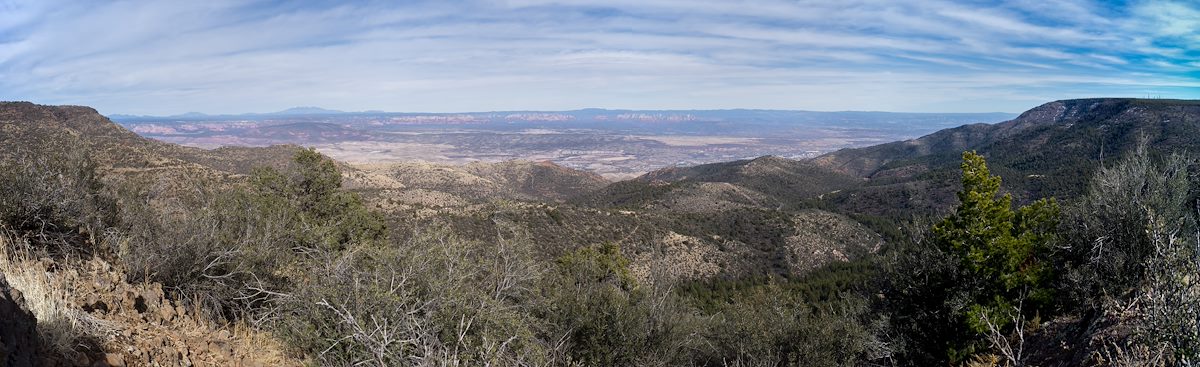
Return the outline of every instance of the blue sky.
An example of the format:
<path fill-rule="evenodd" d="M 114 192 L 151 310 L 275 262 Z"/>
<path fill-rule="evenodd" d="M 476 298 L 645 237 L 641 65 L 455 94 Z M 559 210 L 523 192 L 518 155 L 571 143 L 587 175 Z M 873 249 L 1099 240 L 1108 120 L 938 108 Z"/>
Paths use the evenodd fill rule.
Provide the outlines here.
<path fill-rule="evenodd" d="M 90 105 L 105 113 L 145 114 L 267 112 L 295 106 L 318 106 L 335 109 L 439 112 L 530 109 L 557 110 L 590 107 L 644 109 L 748 108 L 938 112 L 1019 112 L 1049 100 L 1101 96 L 1200 99 L 1200 1 L 1016 0 L 1012 1 L 874 0 L 811 1 L 657 0 L 579 0 L 312 2 L 180 1 L 103 1 L 0 0 L 0 100 L 29 100 L 37 103 Z"/>

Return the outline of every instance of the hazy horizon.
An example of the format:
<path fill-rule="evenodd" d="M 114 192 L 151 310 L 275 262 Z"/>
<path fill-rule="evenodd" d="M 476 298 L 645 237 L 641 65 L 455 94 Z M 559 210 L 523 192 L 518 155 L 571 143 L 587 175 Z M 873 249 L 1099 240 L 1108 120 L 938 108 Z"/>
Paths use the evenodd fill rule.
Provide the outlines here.
<path fill-rule="evenodd" d="M 768 0 L 739 3 L 720 1 L 560 1 L 552 0 L 305 3 L 242 1 L 194 2 L 88 2 L 0 0 L 0 99 L 92 106 L 108 114 L 173 115 L 194 111 L 215 114 L 273 111 L 308 105 L 347 111 L 366 110 L 444 112 L 533 110 L 554 111 L 594 108 L 649 110 L 767 109 L 820 111 L 1019 112 L 1048 101 L 1090 97 L 1200 98 L 1200 5 L 1187 1 L 1154 0 L 1134 1 L 910 1 L 799 2 Z"/>
<path fill-rule="evenodd" d="M 190 111 L 168 115 L 112 113 L 97 111 L 106 116 L 157 117 L 177 117 L 189 115 L 222 116 L 265 115 L 287 113 L 293 110 L 311 109 L 313 114 L 329 113 L 334 114 L 368 114 L 372 113 L 397 114 L 470 114 L 493 113 L 530 112 L 569 112 L 593 110 L 610 111 L 642 111 L 665 112 L 732 111 L 744 110 L 749 111 L 759 110 L 766 111 L 830 113 L 877 113 L 900 114 L 1008 114 L 1017 115 L 1037 105 L 1017 111 L 944 112 L 936 111 L 923 112 L 905 111 L 859 110 L 829 110 L 730 108 L 706 109 L 673 109 L 651 108 L 643 109 L 588 107 L 554 110 L 516 109 L 494 110 L 470 110 L 437 112 L 429 111 L 406 111 L 375 109 L 359 110 L 342 110 L 310 105 L 295 106 L 273 111 L 251 111 L 227 113 L 212 113 L 201 111 Z M 297 112 L 298 116 L 307 112 Z M 37 101 L 28 101 L 33 103 Z"/>

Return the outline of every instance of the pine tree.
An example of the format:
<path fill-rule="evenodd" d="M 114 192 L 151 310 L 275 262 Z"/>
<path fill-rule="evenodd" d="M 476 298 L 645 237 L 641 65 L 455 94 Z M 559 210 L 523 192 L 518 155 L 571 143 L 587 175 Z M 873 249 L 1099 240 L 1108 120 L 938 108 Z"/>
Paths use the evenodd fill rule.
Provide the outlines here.
<path fill-rule="evenodd" d="M 1007 328 L 1014 313 L 1036 311 L 1048 303 L 1051 295 L 1048 286 L 1051 268 L 1049 258 L 1059 217 L 1059 207 L 1054 199 L 1043 199 L 1013 211 L 1011 194 L 1000 195 L 1001 178 L 990 174 L 983 157 L 972 151 L 963 153 L 962 174 L 963 190 L 957 194 L 961 203 L 954 213 L 932 227 L 935 240 L 939 247 L 957 257 L 961 266 L 973 278 L 962 280 L 965 321 L 972 330 L 981 334 L 988 331 L 986 321 Z"/>

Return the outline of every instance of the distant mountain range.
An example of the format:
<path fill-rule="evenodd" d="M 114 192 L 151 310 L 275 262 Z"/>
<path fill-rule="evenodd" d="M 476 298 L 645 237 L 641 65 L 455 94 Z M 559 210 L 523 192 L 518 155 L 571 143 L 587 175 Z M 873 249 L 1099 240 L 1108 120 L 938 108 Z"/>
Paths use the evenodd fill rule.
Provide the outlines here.
<path fill-rule="evenodd" d="M 350 161 L 423 161 L 439 163 L 463 163 L 476 160 L 495 162 L 512 159 L 547 160 L 570 167 L 586 169 L 613 178 L 625 178 L 663 167 L 728 161 L 768 155 L 795 158 L 808 157 L 846 147 L 858 147 L 911 138 L 963 124 L 995 123 L 1016 117 L 1005 113 L 936 113 L 828 112 L 738 109 L 730 110 L 625 110 L 587 109 L 568 111 L 514 111 L 454 113 L 346 112 L 310 107 L 299 107 L 273 113 L 230 115 L 209 115 L 194 113 L 166 117 L 114 115 L 110 119 L 144 137 L 194 147 L 295 145 L 313 146 L 339 159 Z"/>
<path fill-rule="evenodd" d="M 150 119 L 154 120 L 167 119 L 192 120 L 204 120 L 234 118 L 254 118 L 284 116 L 330 115 L 341 114 L 357 114 L 354 112 L 349 112 L 333 110 L 310 106 L 300 106 L 286 109 L 282 111 L 263 113 L 221 114 L 208 114 L 200 112 L 189 112 L 181 114 L 164 116 L 144 115 L 115 114 L 106 116 L 111 119 L 118 120 L 129 120 Z M 370 112 L 357 112 L 360 113 L 377 113 L 378 111 Z"/>
<path fill-rule="evenodd" d="M 999 124 L 970 124 L 942 130 L 914 139 L 828 153 L 812 159 L 796 161 L 773 157 L 681 168 L 667 168 L 645 174 L 638 179 L 616 183 L 586 201 L 595 205 L 667 207 L 683 194 L 694 196 L 702 185 L 724 184 L 722 194 L 689 202 L 718 203 L 732 200 L 736 204 L 757 203 L 796 207 L 815 205 L 845 213 L 903 219 L 944 212 L 956 202 L 955 192 L 960 189 L 959 168 L 962 151 L 973 150 L 985 155 L 992 172 L 1004 178 L 1004 188 L 1020 202 L 1049 196 L 1067 200 L 1083 194 L 1093 173 L 1107 162 L 1116 162 L 1143 143 L 1153 154 L 1200 153 L 1200 100 L 1114 99 L 1063 100 L 1047 103 L 1021 114 L 1016 118 Z"/>
<path fill-rule="evenodd" d="M 246 121 L 260 121 L 284 118 L 297 119 L 335 119 L 341 121 L 368 121 L 376 125 L 435 125 L 541 123 L 614 124 L 659 123 L 681 123 L 692 122 L 712 124 L 746 124 L 754 126 L 806 125 L 833 126 L 845 128 L 877 128 L 883 126 L 911 126 L 917 123 L 924 125 L 935 124 L 944 127 L 956 126 L 963 123 L 1005 121 L 1017 115 L 1009 113 L 908 113 L 865 111 L 846 111 L 828 112 L 793 110 L 730 109 L 724 110 L 635 110 L 585 109 L 565 111 L 510 111 L 435 113 L 370 111 L 350 112 L 311 107 L 294 107 L 279 112 L 211 115 L 195 112 L 169 116 L 154 116 L 114 114 L 107 117 L 125 125 L 151 122 L 183 122 L 239 120 Z"/>
<path fill-rule="evenodd" d="M 1081 194 L 1090 175 L 1107 160 L 1117 160 L 1142 143 L 1160 155 L 1175 152 L 1200 152 L 1200 101 L 1129 99 L 1080 99 L 1049 102 L 1002 123 L 974 123 L 948 128 L 917 138 L 861 148 L 839 150 L 806 161 L 772 157 L 688 167 L 673 167 L 651 172 L 635 180 L 614 183 L 605 188 L 581 190 L 574 201 L 589 206 L 637 208 L 671 208 L 688 203 L 716 203 L 714 209 L 738 207 L 802 207 L 817 205 L 842 212 L 893 217 L 943 211 L 953 203 L 960 154 L 965 150 L 976 150 L 987 157 L 993 172 L 1005 178 L 1005 188 L 1021 200 L 1052 196 L 1067 199 Z M 649 115 L 653 121 L 711 121 L 724 117 L 767 123 L 810 118 L 822 121 L 867 121 L 871 118 L 902 119 L 906 116 L 944 116 L 948 122 L 962 119 L 1000 118 L 1004 114 L 901 114 L 878 112 L 825 112 L 745 110 L 698 111 L 631 111 L 593 109 L 561 112 L 523 112 L 522 121 L 550 121 L 549 116 L 566 116 L 578 119 L 604 120 L 600 116 L 621 116 L 630 121 Z M 148 142 L 108 124 L 89 124 L 85 127 L 105 126 L 106 135 L 119 135 L 128 142 L 119 145 L 144 145 L 181 160 L 199 163 L 212 161 L 204 151 Z M 279 112 L 310 114 L 356 114 L 305 107 Z M 278 130 L 277 134 L 295 130 L 290 124 L 256 126 L 257 131 Z M 14 104 L 20 110 L 35 110 L 42 107 Z M 564 191 L 549 197 L 568 198 Z M 478 116 L 496 116 L 504 113 L 483 113 Z M 390 114 L 394 116 L 418 116 L 413 114 Z M 420 116 L 461 116 L 449 114 Z"/>

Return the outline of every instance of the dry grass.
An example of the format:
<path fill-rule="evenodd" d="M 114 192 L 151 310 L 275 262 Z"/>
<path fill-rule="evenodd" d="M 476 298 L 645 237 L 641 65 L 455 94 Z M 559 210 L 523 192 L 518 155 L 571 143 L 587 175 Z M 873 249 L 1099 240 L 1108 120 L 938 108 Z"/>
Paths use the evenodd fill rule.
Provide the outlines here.
<path fill-rule="evenodd" d="M 239 321 L 226 329 L 230 330 L 237 349 L 245 351 L 255 351 L 254 360 L 265 366 L 290 366 L 299 364 L 303 364 L 307 365 L 306 361 L 299 361 L 287 355 L 283 352 L 285 348 L 283 344 L 270 333 L 259 330 Z"/>
<path fill-rule="evenodd" d="M 1003 363 L 1001 357 L 994 354 L 986 353 L 976 355 L 964 364 L 965 367 L 991 367 L 1008 366 Z"/>
<path fill-rule="evenodd" d="M 113 325 L 72 307 L 69 300 L 70 292 L 63 281 L 47 271 L 46 263 L 34 257 L 30 251 L 26 250 L 28 242 L 14 238 L 8 233 L 0 233 L 0 269 L 10 286 L 21 293 L 27 309 L 33 313 L 37 320 L 37 328 L 43 347 L 64 357 L 71 358 L 95 345 L 95 342 L 114 330 Z"/>
<path fill-rule="evenodd" d="M 174 319 L 158 325 L 152 323 L 133 335 L 133 348 L 140 348 L 147 351 L 153 351 L 157 346 L 145 341 L 150 340 L 160 340 L 162 336 L 187 344 L 191 351 L 190 357 L 192 362 L 199 366 L 239 365 L 282 366 L 312 365 L 303 360 L 298 360 L 286 354 L 284 345 L 270 333 L 256 328 L 243 321 L 219 325 L 214 323 L 210 317 L 204 316 L 206 311 L 197 304 L 192 304 Z M 217 344 L 229 344 L 228 351 L 222 351 L 217 348 L 204 348 Z"/>
<path fill-rule="evenodd" d="M 1144 345 L 1122 345 L 1115 343 L 1110 343 L 1097 353 L 1096 360 L 1100 366 L 1125 367 L 1164 367 L 1169 365 L 1168 359 L 1164 348 L 1151 348 Z"/>
<path fill-rule="evenodd" d="M 21 293 L 26 306 L 36 317 L 39 337 L 45 350 L 58 356 L 61 361 L 77 361 L 84 355 L 93 356 L 102 352 L 123 353 L 127 361 L 136 361 L 148 355 L 155 359 L 168 358 L 184 350 L 192 362 L 204 365 L 230 365 L 238 363 L 277 366 L 292 366 L 303 364 L 285 354 L 283 346 L 269 334 L 242 323 L 215 326 L 194 303 L 191 309 L 178 308 L 179 312 L 165 318 L 158 312 L 139 312 L 121 299 L 126 293 L 146 296 L 145 302 L 156 310 L 160 307 L 174 307 L 163 296 L 157 283 L 119 284 L 113 290 L 93 289 L 92 285 L 119 281 L 125 276 L 101 260 L 94 258 L 85 262 L 54 261 L 39 258 L 27 249 L 26 242 L 0 230 L 0 271 L 12 287 Z M 78 305 L 89 298 L 89 292 L 104 292 L 94 297 L 113 309 L 95 314 L 86 312 Z M 208 347 L 215 344 L 228 345 L 228 349 Z"/>

